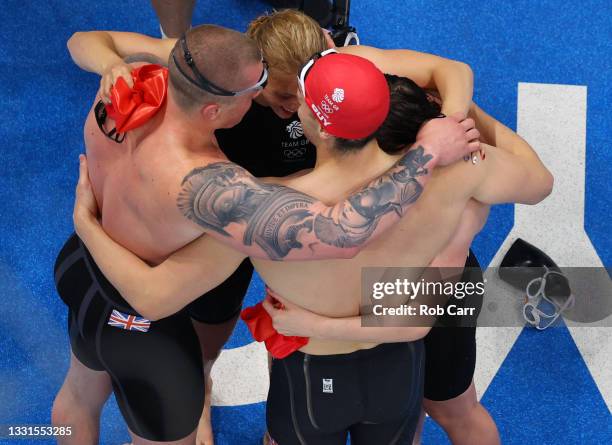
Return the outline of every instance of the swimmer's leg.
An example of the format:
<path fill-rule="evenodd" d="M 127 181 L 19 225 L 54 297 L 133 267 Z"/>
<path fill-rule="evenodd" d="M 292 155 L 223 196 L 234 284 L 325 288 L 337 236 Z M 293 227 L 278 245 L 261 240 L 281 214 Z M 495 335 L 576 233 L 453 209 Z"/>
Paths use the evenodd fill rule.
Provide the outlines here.
<path fill-rule="evenodd" d="M 485 408 L 478 402 L 473 381 L 466 391 L 460 395 L 452 399 L 444 401 L 435 401 L 424 399 L 424 406 L 428 414 L 445 430 L 453 445 L 497 445 L 501 443 L 498 431 L 495 423 Z"/>
<path fill-rule="evenodd" d="M 69 371 L 63 384 L 54 401 L 51 418 L 53 426 L 71 426 L 72 435 L 68 436 L 58 436 L 58 445 L 97 445 L 99 440 L 99 423 L 101 411 L 112 390 L 110 376 L 104 371 L 96 371 L 86 367 L 71 352 L 71 361 Z"/>
<path fill-rule="evenodd" d="M 239 317 L 243 301 L 252 277 L 253 267 L 247 258 L 228 279 L 220 285 L 192 303 L 186 309 L 192 319 L 193 325 L 198 336 L 202 355 L 206 392 L 204 407 L 198 428 L 198 445 L 214 445 L 210 414 L 212 391 L 212 380 L 210 376 L 210 372 L 223 347 L 231 335 Z"/>
<path fill-rule="evenodd" d="M 192 15 L 195 4 L 195 0 L 151 0 L 154 9 L 159 19 L 161 29 L 164 37 L 175 38 L 181 37 L 191 26 Z"/>
<path fill-rule="evenodd" d="M 233 331 L 237 322 L 239 315 L 237 315 L 223 323 L 215 324 L 211 324 L 193 321 L 194 327 L 199 338 L 203 361 L 206 389 L 204 407 L 198 428 L 198 445 L 214 445 L 214 439 L 211 421 L 211 409 L 212 387 L 213 383 L 210 372 L 224 345 L 227 342 Z"/>

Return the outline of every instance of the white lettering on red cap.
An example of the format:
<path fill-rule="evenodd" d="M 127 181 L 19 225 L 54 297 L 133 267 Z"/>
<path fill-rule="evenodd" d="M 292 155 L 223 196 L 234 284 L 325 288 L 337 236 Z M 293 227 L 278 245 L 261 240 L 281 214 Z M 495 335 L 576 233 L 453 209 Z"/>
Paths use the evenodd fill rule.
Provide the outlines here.
<path fill-rule="evenodd" d="M 321 101 L 320 108 L 328 115 L 332 114 L 336 111 L 340 111 L 340 108 L 332 99 L 327 93 Z"/>
<path fill-rule="evenodd" d="M 311 104 L 311 108 L 312 110 L 315 114 L 317 118 L 321 121 L 324 126 L 325 127 L 331 125 L 331 122 L 329 122 L 324 114 L 313 104 Z"/>

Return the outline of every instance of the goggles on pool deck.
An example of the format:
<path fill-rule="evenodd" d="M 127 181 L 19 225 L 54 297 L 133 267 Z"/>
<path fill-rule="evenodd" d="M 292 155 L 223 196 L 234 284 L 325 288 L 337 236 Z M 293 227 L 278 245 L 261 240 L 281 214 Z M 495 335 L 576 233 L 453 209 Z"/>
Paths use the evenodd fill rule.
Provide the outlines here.
<path fill-rule="evenodd" d="M 242 95 L 263 89 L 266 85 L 268 80 L 268 70 L 267 63 L 262 59 L 264 65 L 262 74 L 259 80 L 255 85 L 239 91 L 230 91 L 216 85 L 204 77 L 197 68 L 192 56 L 187 46 L 186 37 L 184 34 L 179 41 L 183 52 L 183 56 L 185 63 L 189 66 L 196 79 L 192 78 L 184 72 L 176 58 L 176 49 L 171 53 L 175 64 L 182 75 L 188 79 L 193 85 L 214 95 L 229 97 L 233 97 Z"/>
<path fill-rule="evenodd" d="M 547 277 L 568 281 L 567 278 L 560 272 L 550 269 L 544 265 L 545 273 L 540 277 L 532 279 L 526 286 L 526 299 L 523 308 L 523 315 L 525 320 L 531 325 L 540 330 L 544 330 L 552 325 L 561 315 L 565 311 L 573 306 L 575 299 L 573 294 L 567 295 L 558 295 L 557 298 L 562 297 L 566 298 L 565 302 L 561 304 L 553 300 L 552 296 L 547 295 L 546 291 Z M 552 308 L 552 312 L 543 310 L 545 305 Z M 541 325 L 542 319 L 549 320 Z"/>

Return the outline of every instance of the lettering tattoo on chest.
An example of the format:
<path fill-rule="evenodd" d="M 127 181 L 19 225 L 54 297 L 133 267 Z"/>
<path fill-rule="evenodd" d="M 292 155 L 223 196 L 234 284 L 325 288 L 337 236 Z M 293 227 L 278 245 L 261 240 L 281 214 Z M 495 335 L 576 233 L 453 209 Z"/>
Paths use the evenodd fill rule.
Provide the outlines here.
<path fill-rule="evenodd" d="M 241 226 L 241 240 L 245 246 L 259 245 L 271 260 L 281 260 L 293 250 L 322 243 L 338 247 L 356 247 L 366 242 L 373 234 L 380 220 L 386 215 L 393 212 L 399 215 L 422 194 L 422 187 L 417 178 L 428 174 L 427 163 L 433 158 L 421 146 L 408 152 L 388 173 L 332 207 L 324 207 L 310 196 L 284 186 L 260 182 L 240 166 L 226 162 L 218 162 L 192 170 L 183 180 L 177 202 L 178 207 L 183 215 L 208 230 L 230 237 L 227 229 L 230 224 Z"/>

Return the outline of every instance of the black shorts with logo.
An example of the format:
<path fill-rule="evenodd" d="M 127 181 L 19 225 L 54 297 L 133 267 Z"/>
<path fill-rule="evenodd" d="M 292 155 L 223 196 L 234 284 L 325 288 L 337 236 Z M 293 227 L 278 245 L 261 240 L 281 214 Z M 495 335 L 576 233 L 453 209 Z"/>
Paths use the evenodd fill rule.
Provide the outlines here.
<path fill-rule="evenodd" d="M 110 376 L 118 405 L 129 428 L 137 435 L 152 441 L 172 441 L 184 438 L 196 429 L 203 409 L 205 389 L 200 345 L 189 315 L 183 311 L 163 319 L 151 322 L 147 332 L 108 325 L 113 309 L 127 316 L 125 327 L 132 326 L 130 320 L 139 321 L 129 316 L 139 316 L 102 274 L 79 238 L 73 234 L 67 241 L 60 252 L 55 264 L 55 280 L 57 291 L 69 309 L 68 327 L 72 351 L 78 360 L 88 368 L 98 371 L 106 371 Z"/>
<path fill-rule="evenodd" d="M 345 445 L 349 432 L 352 445 L 372 445 L 411 444 L 421 411 L 424 365 L 424 348 L 422 340 L 408 343 L 389 343 L 347 354 L 329 355 L 312 355 L 296 352 L 284 359 L 277 359 L 273 361 L 267 405 L 267 424 L 270 437 L 281 445 Z"/>

